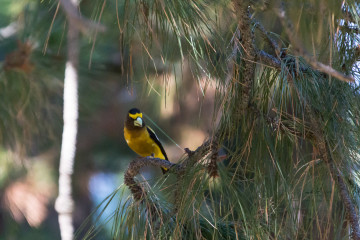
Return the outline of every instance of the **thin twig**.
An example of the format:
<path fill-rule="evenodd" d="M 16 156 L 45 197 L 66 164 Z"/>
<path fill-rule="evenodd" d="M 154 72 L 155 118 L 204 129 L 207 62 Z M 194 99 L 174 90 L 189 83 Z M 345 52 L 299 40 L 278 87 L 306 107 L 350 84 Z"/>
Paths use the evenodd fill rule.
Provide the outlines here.
<path fill-rule="evenodd" d="M 45 43 L 43 49 L 43 53 L 45 56 L 47 48 L 51 34 L 52 28 L 53 28 L 56 17 L 57 16 L 60 5 L 60 1 L 57 5 L 52 21 L 50 25 L 50 28 L 49 28 Z"/>
<path fill-rule="evenodd" d="M 260 62 L 272 67 L 280 70 L 281 68 L 281 61 L 272 55 L 262 50 L 261 50 L 259 51 L 258 51 L 257 55 L 260 61 Z"/>
<path fill-rule="evenodd" d="M 332 68 L 332 67 L 319 62 L 312 56 L 306 51 L 303 45 L 299 39 L 295 36 L 295 32 L 293 31 L 294 27 L 290 21 L 286 19 L 286 14 L 284 9 L 282 5 L 279 9 L 275 9 L 275 14 L 276 13 L 285 29 L 290 41 L 294 47 L 295 51 L 305 59 L 313 68 L 317 69 L 322 72 L 330 75 L 342 81 L 347 82 L 355 82 L 354 78 L 351 76 L 347 76 L 340 72 Z"/>
<path fill-rule="evenodd" d="M 264 37 L 269 43 L 273 48 L 275 52 L 278 57 L 280 56 L 280 49 L 278 44 L 277 43 L 269 34 L 265 29 L 261 23 L 257 21 L 254 21 L 255 26 L 258 28 Z"/>

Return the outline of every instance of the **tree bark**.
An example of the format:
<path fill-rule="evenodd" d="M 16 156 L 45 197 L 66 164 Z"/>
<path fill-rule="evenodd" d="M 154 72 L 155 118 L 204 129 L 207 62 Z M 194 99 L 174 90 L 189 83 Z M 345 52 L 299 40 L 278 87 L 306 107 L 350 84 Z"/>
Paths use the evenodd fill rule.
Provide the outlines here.
<path fill-rule="evenodd" d="M 254 47 L 254 34 L 251 28 L 251 22 L 249 8 L 249 2 L 242 0 L 233 0 L 234 9 L 236 10 L 238 21 L 238 26 L 240 33 L 241 41 L 241 45 L 244 51 L 245 58 L 244 65 L 243 77 L 241 81 L 241 96 L 239 104 L 239 111 L 237 115 L 239 116 L 243 114 L 248 106 L 250 101 L 251 92 L 253 79 L 254 79 L 255 67 L 255 57 L 256 53 Z"/>

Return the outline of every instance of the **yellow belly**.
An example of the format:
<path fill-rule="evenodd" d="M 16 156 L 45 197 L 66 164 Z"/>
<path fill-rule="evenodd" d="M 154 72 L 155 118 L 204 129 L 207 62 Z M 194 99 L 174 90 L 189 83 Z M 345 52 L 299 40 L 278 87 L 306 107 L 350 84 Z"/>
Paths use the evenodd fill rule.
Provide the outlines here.
<path fill-rule="evenodd" d="M 124 130 L 124 136 L 126 141 L 128 145 L 134 152 L 143 157 L 152 156 L 156 158 L 165 159 L 165 157 L 162 153 L 161 150 L 155 142 L 150 138 L 149 134 L 145 128 L 142 130 L 135 133 L 134 132 L 130 133 L 125 127 Z"/>

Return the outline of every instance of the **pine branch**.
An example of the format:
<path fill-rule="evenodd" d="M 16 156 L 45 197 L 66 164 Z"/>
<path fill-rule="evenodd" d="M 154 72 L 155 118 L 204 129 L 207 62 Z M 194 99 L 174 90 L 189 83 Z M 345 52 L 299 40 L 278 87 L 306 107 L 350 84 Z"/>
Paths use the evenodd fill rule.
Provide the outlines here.
<path fill-rule="evenodd" d="M 360 232 L 357 214 L 356 209 L 352 201 L 348 190 L 346 186 L 339 170 L 335 166 L 326 141 L 320 126 L 314 112 L 312 110 L 309 105 L 305 105 L 305 111 L 310 119 L 309 129 L 307 132 L 311 134 L 305 134 L 302 138 L 313 141 L 313 145 L 319 149 L 320 156 L 328 166 L 331 176 L 335 181 L 340 190 L 340 196 L 345 207 L 348 219 L 350 223 L 352 232 L 351 233 L 352 239 L 360 240 Z M 297 93 L 297 89 L 292 80 L 290 75 L 289 77 L 289 84 Z"/>
<path fill-rule="evenodd" d="M 280 49 L 279 46 L 276 41 L 271 38 L 269 34 L 265 29 L 264 27 L 259 21 L 253 20 L 256 28 L 260 30 L 265 41 L 267 41 L 273 49 L 276 55 L 277 56 L 274 56 L 262 50 L 257 51 L 256 56 L 260 61 L 262 63 L 269 66 L 277 69 L 281 69 L 280 53 Z"/>
<path fill-rule="evenodd" d="M 135 181 L 135 176 L 140 173 L 140 169 L 146 166 L 151 166 L 164 167 L 169 169 L 177 165 L 163 159 L 148 157 L 144 158 L 139 158 L 134 160 L 130 163 L 126 172 L 125 171 L 124 180 L 125 185 L 127 185 L 131 192 L 133 197 L 136 202 L 142 202 L 146 204 L 147 214 L 147 219 L 150 223 L 151 229 L 152 239 L 155 239 L 156 236 L 158 236 L 159 226 L 160 222 L 157 222 L 157 220 L 162 218 L 162 213 L 159 206 L 154 202 L 150 201 L 146 201 L 147 194 L 144 188 L 140 184 Z"/>
<path fill-rule="evenodd" d="M 254 20 L 255 27 L 260 30 L 261 33 L 265 40 L 271 45 L 275 52 L 278 57 L 280 56 L 280 50 L 279 46 L 275 40 L 271 37 L 260 22 Z"/>
<path fill-rule="evenodd" d="M 257 52 L 257 57 L 259 58 L 260 62 L 264 64 L 279 70 L 281 69 L 281 61 L 274 56 L 262 50 L 261 50 Z"/>
<path fill-rule="evenodd" d="M 135 201 L 138 201 L 143 200 L 146 195 L 146 193 L 140 185 L 134 179 L 137 174 L 139 174 L 141 168 L 148 166 L 152 166 L 163 167 L 169 169 L 170 169 L 175 166 L 177 166 L 175 173 L 180 173 L 182 169 L 182 166 L 180 165 L 175 164 L 163 159 L 150 157 L 146 157 L 142 158 L 139 158 L 132 161 L 129 165 L 125 173 L 124 178 L 124 182 L 129 188 L 133 196 Z"/>
<path fill-rule="evenodd" d="M 217 141 L 213 140 L 210 147 L 211 150 L 210 161 L 207 167 L 208 175 L 209 173 L 210 177 L 214 178 L 219 176 L 218 171 L 217 163 L 219 155 L 218 153 L 219 149 L 219 143 L 218 145 Z"/>
<path fill-rule="evenodd" d="M 313 140 L 315 145 L 319 150 L 321 157 L 328 166 L 331 176 L 336 182 L 340 190 L 340 196 L 344 204 L 347 213 L 347 217 L 350 223 L 352 232 L 351 233 L 352 239 L 360 240 L 360 231 L 356 209 L 353 203 L 348 190 L 342 176 L 341 172 L 335 167 L 333 159 L 327 146 L 327 143 L 323 134 L 320 130 L 321 129 L 316 118 L 308 105 L 306 105 L 306 111 L 310 118 L 310 123 L 311 129 L 308 125 L 308 129 L 302 137 L 306 139 Z M 292 127 L 288 128 L 285 124 L 282 128 L 281 121 L 265 116 L 266 120 L 270 126 L 274 125 L 281 129 L 285 132 L 289 132 L 297 136 L 301 136 L 297 130 Z M 281 63 L 279 66 L 276 58 L 269 54 L 263 51 L 259 51 L 259 55 L 262 60 L 272 65 L 276 68 L 281 67 Z M 298 91 L 290 79 L 289 83 L 291 87 Z M 255 107 L 255 112 L 261 113 Z M 285 17 L 285 14 L 281 15 Z"/>
<path fill-rule="evenodd" d="M 206 156 L 209 152 L 211 148 L 212 139 L 210 139 L 206 141 L 194 151 L 191 151 L 187 149 L 188 151 L 184 150 L 188 153 L 188 158 L 183 161 L 179 167 L 181 169 L 187 170 L 186 169 L 191 167 Z"/>
<path fill-rule="evenodd" d="M 324 136 L 322 132 L 319 123 L 308 105 L 306 107 L 306 111 L 310 118 L 311 125 L 313 129 L 314 135 L 314 146 L 316 146 L 319 151 L 320 156 L 328 166 L 332 179 L 335 180 L 340 191 L 340 196 L 344 205 L 347 214 L 347 218 L 350 223 L 351 229 L 351 238 L 355 240 L 360 240 L 360 231 L 357 213 L 356 212 L 356 208 L 353 203 L 348 190 L 342 176 L 340 170 L 336 167 L 333 159 Z"/>
<path fill-rule="evenodd" d="M 241 82 L 241 95 L 240 93 L 241 98 L 239 102 L 240 103 L 238 115 L 242 115 L 245 111 L 249 104 L 250 97 L 253 79 L 254 79 L 255 67 L 255 59 L 256 53 L 254 47 L 254 34 L 251 28 L 251 19 L 249 9 L 249 2 L 242 0 L 232 0 L 233 5 L 238 17 L 238 26 L 241 36 L 241 44 L 244 50 L 246 60 L 244 63 L 243 78 Z"/>
<path fill-rule="evenodd" d="M 355 20 L 354 18 L 351 13 L 350 13 L 348 9 L 343 9 L 342 12 L 344 15 L 344 20 L 348 22 L 348 23 L 352 23 L 356 24 L 357 22 L 356 18 Z"/>
<path fill-rule="evenodd" d="M 344 181 L 341 173 L 339 169 L 335 167 L 334 160 L 333 160 L 327 143 L 316 118 L 313 112 L 307 104 L 306 107 L 306 111 L 310 119 L 311 127 L 310 131 L 312 132 L 311 136 L 312 136 L 314 142 L 314 146 L 317 146 L 321 157 L 327 165 L 329 169 L 331 176 L 335 181 L 340 190 L 340 196 L 345 207 L 348 219 L 350 223 L 351 227 L 351 237 L 356 240 L 360 239 L 360 231 L 356 209 L 353 203 L 348 190 Z M 354 82 L 354 79 L 339 72 L 328 66 L 318 62 L 306 52 L 300 41 L 296 38 L 293 29 L 292 24 L 286 19 L 285 10 L 282 8 L 276 11 L 288 35 L 290 40 L 295 47 L 296 50 L 312 67 L 339 79 L 346 82 Z M 289 82 L 294 89 L 294 86 L 290 80 Z"/>
<path fill-rule="evenodd" d="M 168 169 L 174 169 L 172 170 L 176 174 L 181 177 L 184 173 L 186 169 L 193 166 L 197 162 L 207 155 L 210 149 L 210 140 L 208 140 L 194 151 L 190 151 L 189 149 L 184 149 L 188 153 L 188 157 L 180 164 L 175 164 L 163 159 L 149 157 L 139 158 L 134 160 L 129 164 L 128 168 L 125 173 L 124 177 L 124 181 L 131 191 L 135 200 L 138 201 L 143 199 L 146 194 L 140 186 L 135 182 L 134 177 L 139 173 L 140 169 L 146 166 L 151 166 L 164 167 Z"/>
<path fill-rule="evenodd" d="M 70 23 L 69 25 L 72 25 L 82 32 L 84 35 L 88 35 L 90 31 L 96 30 L 95 31 L 103 32 L 107 29 L 102 25 L 98 23 L 96 23 L 81 16 L 78 11 L 77 7 L 72 3 L 72 0 L 59 0 L 61 5 L 63 9 L 66 14 L 67 18 Z"/>
<path fill-rule="evenodd" d="M 314 141 L 313 145 L 319 149 L 320 155 L 321 157 L 327 165 L 329 169 L 332 179 L 334 179 L 338 186 L 340 190 L 340 196 L 345 206 L 346 211 L 348 219 L 351 225 L 351 233 L 352 239 L 360 240 L 360 231 L 356 209 L 352 201 L 348 190 L 346 186 L 339 170 L 335 167 L 333 159 L 327 146 L 327 143 L 323 134 L 321 128 L 313 111 L 311 110 L 309 105 L 306 105 L 305 110 L 310 119 L 310 126 L 307 132 L 311 134 L 306 134 L 302 137 Z M 297 89 L 292 80 L 290 75 L 289 77 L 289 84 L 297 93 Z M 271 124 L 271 118 L 269 122 Z"/>
<path fill-rule="evenodd" d="M 183 180 L 184 174 L 188 168 L 193 166 L 197 162 L 207 155 L 210 150 L 210 141 L 206 141 L 205 143 L 201 145 L 198 149 L 194 151 L 190 151 L 189 149 L 184 149 L 188 156 L 181 164 L 175 164 L 163 159 L 148 157 L 136 159 L 131 162 L 128 167 L 125 173 L 124 178 L 124 182 L 129 188 L 132 194 L 135 201 L 145 201 L 147 193 L 135 180 L 135 176 L 139 173 L 140 169 L 146 166 L 151 166 L 164 167 L 171 170 L 169 172 L 174 172 L 177 176 L 177 181 L 175 186 L 174 197 L 175 202 L 174 203 L 173 215 L 175 215 L 179 209 L 181 198 L 180 194 Z M 152 222 L 155 222 L 161 214 L 161 212 L 157 210 L 159 208 L 153 202 L 148 202 L 146 206 Z M 155 233 L 158 229 L 158 226 L 155 227 Z"/>
<path fill-rule="evenodd" d="M 285 11 L 283 7 L 278 8 L 280 9 L 275 9 L 275 13 L 276 13 L 285 29 L 286 32 L 296 52 L 306 60 L 313 68 L 317 69 L 322 72 L 330 75 L 342 81 L 347 82 L 355 82 L 354 78 L 351 76 L 347 76 L 342 73 L 341 73 L 334 69 L 332 67 L 319 62 L 312 56 L 306 51 L 303 45 L 299 39 L 295 36 L 294 28 L 291 22 L 290 21 L 286 19 L 286 15 Z"/>
<path fill-rule="evenodd" d="M 356 26 L 351 26 L 343 25 L 345 26 L 340 26 L 339 29 L 344 32 L 348 33 L 352 33 L 359 34 L 360 32 L 360 28 Z"/>
<path fill-rule="evenodd" d="M 128 167 L 128 168 L 125 173 L 124 178 L 124 182 L 129 188 L 135 200 L 135 201 L 139 201 L 143 199 L 146 194 L 141 187 L 134 179 L 134 177 L 138 174 L 139 174 L 140 169 L 146 166 L 153 166 L 164 167 L 168 169 L 169 169 L 176 165 L 166 160 L 162 159 L 149 157 L 145 157 L 145 158 L 136 159 L 131 162 Z"/>

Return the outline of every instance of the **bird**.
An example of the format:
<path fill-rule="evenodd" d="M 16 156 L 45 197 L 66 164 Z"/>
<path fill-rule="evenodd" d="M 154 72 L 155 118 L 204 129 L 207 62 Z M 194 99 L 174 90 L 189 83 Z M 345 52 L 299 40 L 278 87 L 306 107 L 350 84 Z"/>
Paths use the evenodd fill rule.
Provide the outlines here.
<path fill-rule="evenodd" d="M 143 115 L 141 111 L 137 108 L 131 108 L 128 112 L 124 125 L 124 137 L 129 147 L 136 153 L 142 157 L 146 157 L 151 156 L 156 158 L 163 159 L 169 161 L 166 153 L 161 143 L 155 133 L 150 127 L 146 126 L 145 122 L 143 119 Z M 169 170 L 162 166 L 161 168 L 164 174 Z"/>

